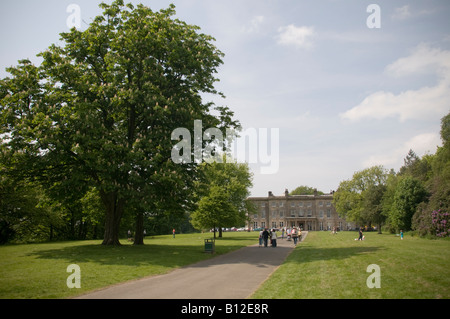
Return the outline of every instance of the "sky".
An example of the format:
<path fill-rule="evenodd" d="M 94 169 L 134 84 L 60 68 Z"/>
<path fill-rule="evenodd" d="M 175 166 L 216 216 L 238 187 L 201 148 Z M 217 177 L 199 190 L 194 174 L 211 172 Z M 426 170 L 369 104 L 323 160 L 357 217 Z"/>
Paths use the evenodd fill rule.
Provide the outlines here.
<path fill-rule="evenodd" d="M 201 28 L 201 32 L 214 37 L 216 47 L 225 54 L 224 63 L 218 70 L 217 89 L 225 94 L 225 98 L 204 96 L 219 105 L 228 105 L 242 125 L 244 135 L 256 137 L 258 142 L 254 148 L 241 155 L 249 161 L 253 176 L 252 196 L 267 196 L 268 190 L 279 196 L 301 185 L 306 185 L 325 192 L 337 189 L 341 181 L 350 179 L 355 172 L 376 165 L 397 171 L 403 164 L 403 160 L 411 148 L 420 156 L 434 154 L 440 144 L 440 121 L 450 110 L 450 2 L 446 0 L 411 1 L 351 0 L 306 1 L 294 0 L 163 0 L 147 1 L 127 1 L 144 4 L 156 11 L 175 3 L 177 18 Z M 67 32 L 75 14 L 80 18 L 80 29 L 85 30 L 96 15 L 100 14 L 99 1 L 85 0 L 46 0 L 34 1 L 17 0 L 0 2 L 0 78 L 7 76 L 6 67 L 17 65 L 18 60 L 27 58 L 37 64 L 40 60 L 35 56 L 53 43 L 60 44 L 59 33 Z"/>

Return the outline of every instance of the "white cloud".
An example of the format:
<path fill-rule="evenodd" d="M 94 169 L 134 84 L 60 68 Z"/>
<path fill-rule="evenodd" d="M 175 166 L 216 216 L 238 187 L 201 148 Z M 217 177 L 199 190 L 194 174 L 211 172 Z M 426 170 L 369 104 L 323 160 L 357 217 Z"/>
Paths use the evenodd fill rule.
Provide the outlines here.
<path fill-rule="evenodd" d="M 278 44 L 285 45 L 293 45 L 299 48 L 304 48 L 309 49 L 313 47 L 312 37 L 313 39 L 316 35 L 314 27 L 309 27 L 305 26 L 297 27 L 292 24 L 287 26 L 281 27 L 278 30 L 279 35 L 278 36 Z"/>
<path fill-rule="evenodd" d="M 450 51 L 443 51 L 439 49 L 429 47 L 428 45 L 422 43 L 416 47 L 410 56 L 398 59 L 393 63 L 387 66 L 385 70 L 387 74 L 396 77 L 408 76 L 410 75 L 427 72 L 433 72 L 444 78 L 450 77 Z"/>
<path fill-rule="evenodd" d="M 340 114 L 341 118 L 353 121 L 357 121 L 365 118 L 370 119 L 382 119 L 390 117 L 398 117 L 401 122 L 411 119 L 421 119 L 444 115 L 450 110 L 450 51 L 443 51 L 438 49 L 434 49 L 422 44 L 418 46 L 410 56 L 399 59 L 385 68 L 386 74 L 395 77 L 403 77 L 431 72 L 439 76 L 439 83 L 432 87 L 427 86 L 414 90 L 407 90 L 396 95 L 391 92 L 379 91 L 368 96 L 358 105 L 345 112 Z"/>
<path fill-rule="evenodd" d="M 247 25 L 243 27 L 243 31 L 249 33 L 255 33 L 259 32 L 260 28 L 260 26 L 264 23 L 265 19 L 265 17 L 263 16 L 256 16 L 252 18 L 252 19 Z"/>
<path fill-rule="evenodd" d="M 392 16 L 393 19 L 402 20 L 406 19 L 410 17 L 411 17 L 411 13 L 409 5 L 405 5 L 405 6 L 398 8 L 396 8 L 394 13 Z"/>
<path fill-rule="evenodd" d="M 421 16 L 433 14 L 436 10 L 434 8 L 430 9 L 415 10 L 411 10 L 411 8 L 409 5 L 405 5 L 394 10 L 394 14 L 391 16 L 393 20 L 404 20 L 412 18 L 420 17 Z"/>
<path fill-rule="evenodd" d="M 434 115 L 443 115 L 449 110 L 450 104 L 450 86 L 445 81 L 436 87 L 424 87 L 417 90 L 409 90 L 396 95 L 390 92 L 381 91 L 373 93 L 364 99 L 360 104 L 340 115 L 344 119 L 348 119 L 352 121 L 357 121 L 366 118 L 379 120 L 391 117 L 398 117 L 401 122 L 412 119 L 419 119 L 428 118 Z"/>
<path fill-rule="evenodd" d="M 437 146 L 441 145 L 440 135 L 436 133 L 425 133 L 415 136 L 404 143 L 398 142 L 399 146 L 391 150 L 381 150 L 379 154 L 373 155 L 363 162 L 364 167 L 369 167 L 377 165 L 382 165 L 389 169 L 390 168 L 394 168 L 398 169 L 403 164 L 403 160 L 410 149 L 412 149 L 418 156 L 422 156 L 428 153 L 435 153 Z"/>

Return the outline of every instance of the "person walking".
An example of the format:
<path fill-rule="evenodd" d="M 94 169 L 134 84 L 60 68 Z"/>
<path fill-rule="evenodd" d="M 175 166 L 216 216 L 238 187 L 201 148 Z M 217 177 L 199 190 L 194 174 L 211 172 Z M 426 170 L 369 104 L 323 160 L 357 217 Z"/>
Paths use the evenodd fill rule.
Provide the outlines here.
<path fill-rule="evenodd" d="M 291 230 L 291 235 L 294 241 L 294 245 L 296 245 L 298 240 L 298 235 L 296 227 L 293 227 L 292 232 Z"/>
<path fill-rule="evenodd" d="M 362 228 L 360 228 L 359 232 L 359 236 L 358 240 L 361 241 L 363 240 L 363 235 Z"/>
<path fill-rule="evenodd" d="M 175 232 L 176 232 L 174 227 L 172 233 L 173 231 L 173 238 L 175 238 Z"/>
<path fill-rule="evenodd" d="M 263 243 L 263 231 L 262 229 L 259 233 L 259 247 L 261 247 Z"/>
<path fill-rule="evenodd" d="M 265 228 L 262 234 L 264 243 L 264 247 L 267 247 L 268 244 L 269 232 L 267 228 Z"/>
<path fill-rule="evenodd" d="M 282 241 L 284 238 L 284 233 L 285 231 L 284 226 L 281 231 L 281 235 Z"/>
<path fill-rule="evenodd" d="M 274 247 L 274 249 L 277 245 L 277 237 L 276 230 L 274 229 L 272 229 L 271 238 L 272 243 L 272 247 Z"/>

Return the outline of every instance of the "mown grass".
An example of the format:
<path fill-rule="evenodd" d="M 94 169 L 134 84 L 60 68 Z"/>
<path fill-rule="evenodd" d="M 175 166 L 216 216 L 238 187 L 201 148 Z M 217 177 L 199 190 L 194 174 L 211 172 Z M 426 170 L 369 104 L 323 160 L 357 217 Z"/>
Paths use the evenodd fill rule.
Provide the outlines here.
<path fill-rule="evenodd" d="M 322 299 L 326 298 L 353 299 L 401 299 L 405 298 L 422 299 L 450 299 L 450 240 L 435 240 L 423 239 L 406 235 L 404 240 L 390 234 L 365 233 L 366 239 L 362 241 L 355 241 L 357 234 L 353 232 L 342 232 L 332 236 L 329 232 L 309 232 L 307 237 L 289 256 L 283 265 L 253 294 L 251 298 L 260 298 L 305 299 L 309 298 Z M 367 271 L 367 267 L 373 263 L 380 267 L 380 288 L 369 288 L 365 282 L 372 273 Z"/>
<path fill-rule="evenodd" d="M 275 298 L 292 299 L 317 298 L 344 298 L 348 299 L 373 298 L 398 299 L 402 298 L 427 299 L 450 298 L 450 241 L 423 239 L 406 235 L 404 240 L 389 234 L 366 233 L 366 241 L 355 241 L 356 233 L 344 231 L 334 236 L 327 232 L 309 232 L 307 238 L 295 248 L 286 260 L 256 292 L 252 297 L 266 299 Z M 0 246 L 0 298 L 68 298 L 110 285 L 147 276 L 167 273 L 173 269 L 214 257 L 204 252 L 204 238 L 210 238 L 212 234 L 197 234 L 177 235 L 174 240 L 171 235 L 146 238 L 144 246 L 135 246 L 124 240 L 121 247 L 107 247 L 100 245 L 101 241 L 78 241 Z M 216 241 L 216 256 L 249 245 L 257 243 L 257 233 L 225 233 L 223 238 Z M 81 269 L 81 288 L 68 289 L 66 281 L 69 274 L 66 270 L 69 264 L 78 264 Z M 366 271 L 369 264 L 376 264 L 380 267 L 381 277 L 381 288 L 367 288 L 366 281 L 371 274 Z"/>
<path fill-rule="evenodd" d="M 0 246 L 0 298 L 20 299 L 41 298 L 69 298 L 93 290 L 125 281 L 137 279 L 148 276 L 166 273 L 176 268 L 191 264 L 213 256 L 204 252 L 204 239 L 213 237 L 211 233 L 204 234 L 177 234 L 175 240 L 172 235 L 164 236 L 157 236 L 146 238 L 143 246 L 135 246 L 125 240 L 121 242 L 123 246 L 115 247 L 102 246 L 100 241 L 73 241 L 49 243 L 13 245 Z M 258 233 L 236 232 L 224 233 L 224 237 L 216 240 L 216 256 L 257 242 Z M 71 273 L 67 273 L 67 267 L 71 264 L 76 264 L 80 266 L 81 272 L 81 288 L 67 288 L 67 278 Z"/>

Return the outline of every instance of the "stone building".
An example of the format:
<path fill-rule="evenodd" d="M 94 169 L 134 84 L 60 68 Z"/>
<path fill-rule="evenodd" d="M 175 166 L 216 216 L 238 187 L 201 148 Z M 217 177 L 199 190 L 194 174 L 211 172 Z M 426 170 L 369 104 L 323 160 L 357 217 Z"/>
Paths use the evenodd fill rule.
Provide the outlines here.
<path fill-rule="evenodd" d="M 256 205 L 257 213 L 250 217 L 250 226 L 252 229 L 259 228 L 276 228 L 280 229 L 284 227 L 301 227 L 301 229 L 311 231 L 332 230 L 335 226 L 337 230 L 347 230 L 354 229 L 356 225 L 347 222 L 343 219 L 339 217 L 332 203 L 333 193 L 321 195 L 316 192 L 312 195 L 290 195 L 286 189 L 284 195 L 280 196 L 274 196 L 270 190 L 267 197 L 248 197 Z"/>

